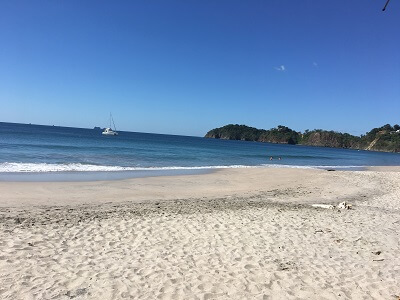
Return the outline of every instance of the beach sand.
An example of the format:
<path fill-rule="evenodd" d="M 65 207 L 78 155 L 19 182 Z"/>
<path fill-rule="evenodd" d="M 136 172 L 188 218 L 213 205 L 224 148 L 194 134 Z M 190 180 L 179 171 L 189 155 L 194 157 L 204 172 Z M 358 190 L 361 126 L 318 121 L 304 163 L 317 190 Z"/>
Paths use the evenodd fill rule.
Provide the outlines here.
<path fill-rule="evenodd" d="M 353 172 L 297 169 L 274 169 L 250 168 L 246 169 L 227 169 L 203 175 L 156 177 L 103 182 L 0 182 L 0 299 L 400 299 L 400 173 L 393 170 L 351 171 Z M 319 203 L 335 205 L 343 201 L 353 204 L 351 210 L 313 208 L 311 204 Z"/>

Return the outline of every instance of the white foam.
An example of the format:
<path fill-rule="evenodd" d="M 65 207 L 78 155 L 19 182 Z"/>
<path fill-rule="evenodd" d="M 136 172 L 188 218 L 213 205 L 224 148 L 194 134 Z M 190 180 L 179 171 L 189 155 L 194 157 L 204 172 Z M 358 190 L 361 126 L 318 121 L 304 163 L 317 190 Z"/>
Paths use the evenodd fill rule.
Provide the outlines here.
<path fill-rule="evenodd" d="M 209 166 L 187 167 L 176 166 L 166 167 L 132 167 L 112 166 L 92 165 L 76 163 L 64 164 L 31 163 L 0 163 L 0 173 L 27 173 L 31 172 L 35 173 L 50 172 L 105 172 L 128 171 L 156 170 L 179 170 L 202 169 L 227 168 L 247 168 L 252 166 L 237 165 L 227 166 Z"/>
<path fill-rule="evenodd" d="M 32 173 L 55 172 L 107 172 L 130 171 L 159 170 L 191 170 L 214 169 L 241 168 L 290 168 L 313 169 L 323 169 L 330 168 L 334 169 L 336 168 L 343 169 L 360 168 L 360 166 L 300 166 L 292 165 L 270 164 L 266 164 L 255 166 L 240 165 L 218 166 L 202 166 L 186 167 L 180 166 L 158 167 L 133 167 L 111 166 L 92 165 L 79 163 L 59 164 L 35 163 L 0 163 L 0 173 Z"/>

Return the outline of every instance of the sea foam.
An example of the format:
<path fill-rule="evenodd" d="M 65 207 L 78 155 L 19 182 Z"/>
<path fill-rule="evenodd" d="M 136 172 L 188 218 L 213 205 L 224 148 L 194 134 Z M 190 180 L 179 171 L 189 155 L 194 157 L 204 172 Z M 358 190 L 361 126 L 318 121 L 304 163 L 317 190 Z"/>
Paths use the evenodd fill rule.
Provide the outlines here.
<path fill-rule="evenodd" d="M 133 171 L 158 170 L 193 170 L 216 169 L 243 168 L 289 168 L 312 169 L 326 169 L 330 168 L 335 169 L 345 169 L 360 168 L 360 166 L 300 166 L 294 165 L 272 164 L 265 164 L 253 166 L 245 165 L 230 165 L 226 166 L 222 165 L 214 166 L 195 166 L 191 167 L 179 166 L 157 167 L 134 167 L 114 166 L 96 165 L 76 163 L 62 164 L 34 163 L 11 163 L 8 162 L 4 163 L 0 163 L 0 173 L 33 173 L 56 172 L 110 172 Z"/>

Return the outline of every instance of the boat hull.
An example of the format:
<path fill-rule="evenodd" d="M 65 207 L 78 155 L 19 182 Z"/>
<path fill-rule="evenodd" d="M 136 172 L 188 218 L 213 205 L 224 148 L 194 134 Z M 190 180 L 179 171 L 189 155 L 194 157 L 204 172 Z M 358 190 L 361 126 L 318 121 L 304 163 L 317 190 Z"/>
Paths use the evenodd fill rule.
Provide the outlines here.
<path fill-rule="evenodd" d="M 102 132 L 103 135 L 106 135 L 115 136 L 119 134 L 116 132 Z"/>

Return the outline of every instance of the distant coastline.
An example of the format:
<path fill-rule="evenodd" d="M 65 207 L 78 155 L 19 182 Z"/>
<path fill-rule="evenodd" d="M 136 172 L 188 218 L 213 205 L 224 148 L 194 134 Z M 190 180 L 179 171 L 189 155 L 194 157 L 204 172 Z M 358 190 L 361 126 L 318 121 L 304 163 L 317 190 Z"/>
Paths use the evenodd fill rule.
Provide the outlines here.
<path fill-rule="evenodd" d="M 308 130 L 304 132 L 297 132 L 285 126 L 280 125 L 274 128 L 268 130 L 251 127 L 244 125 L 234 124 L 230 124 L 225 126 L 208 131 L 204 138 L 209 138 L 231 140 L 238 140 L 264 142 L 285 144 L 314 146 L 363 150 L 367 150 L 389 152 L 400 152 L 400 126 L 387 124 L 381 127 L 372 129 L 364 135 L 358 136 L 351 135 L 347 133 L 342 133 L 334 131 L 329 131 L 320 129 Z"/>

